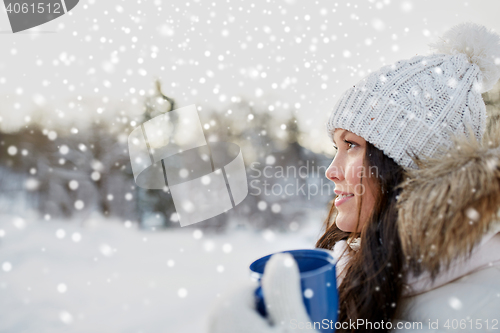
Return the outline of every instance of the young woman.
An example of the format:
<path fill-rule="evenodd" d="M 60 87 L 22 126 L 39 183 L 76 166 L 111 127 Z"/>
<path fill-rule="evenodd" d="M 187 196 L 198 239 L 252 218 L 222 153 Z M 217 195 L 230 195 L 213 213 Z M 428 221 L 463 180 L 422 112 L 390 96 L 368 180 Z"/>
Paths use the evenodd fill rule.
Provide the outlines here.
<path fill-rule="evenodd" d="M 432 332 L 500 330 L 500 232 L 500 127 L 492 123 L 486 132 L 486 112 L 481 93 L 491 89 L 500 77 L 500 37 L 480 25 L 465 23 L 453 28 L 434 46 L 438 52 L 429 56 L 419 56 L 384 67 L 345 92 L 333 110 L 327 127 L 338 152 L 325 175 L 335 183 L 336 196 L 325 225 L 325 231 L 316 244 L 320 248 L 331 249 L 338 260 L 336 265 L 339 295 L 338 331 L 356 331 L 387 330 Z M 209 328 L 210 333 L 241 332 L 286 332 L 301 331 L 297 326 L 290 327 L 291 321 L 307 323 L 309 319 L 302 303 L 297 266 L 290 255 L 273 255 L 266 268 L 262 283 L 270 320 L 266 321 L 254 310 L 253 285 L 239 289 L 220 301 L 210 315 Z M 302 330 L 314 331 L 313 325 L 302 325 Z"/>

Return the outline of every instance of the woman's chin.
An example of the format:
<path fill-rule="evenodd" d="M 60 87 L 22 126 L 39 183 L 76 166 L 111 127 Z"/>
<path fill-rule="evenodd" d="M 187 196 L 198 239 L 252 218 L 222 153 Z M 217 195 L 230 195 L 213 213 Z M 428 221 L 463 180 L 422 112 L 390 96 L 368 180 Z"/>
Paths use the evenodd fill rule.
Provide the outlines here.
<path fill-rule="evenodd" d="M 352 232 L 354 228 L 354 226 L 352 222 L 348 221 L 349 220 L 348 216 L 346 219 L 341 212 L 337 216 L 336 220 L 336 224 L 339 229 L 345 232 Z"/>

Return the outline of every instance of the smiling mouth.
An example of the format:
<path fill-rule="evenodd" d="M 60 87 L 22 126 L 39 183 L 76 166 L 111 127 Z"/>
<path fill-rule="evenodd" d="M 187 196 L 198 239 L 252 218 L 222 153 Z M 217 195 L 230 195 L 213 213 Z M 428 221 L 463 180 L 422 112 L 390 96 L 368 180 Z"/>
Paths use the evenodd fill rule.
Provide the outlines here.
<path fill-rule="evenodd" d="M 335 206 L 337 207 L 354 196 L 354 194 L 348 194 L 346 195 L 338 195 L 335 200 Z"/>

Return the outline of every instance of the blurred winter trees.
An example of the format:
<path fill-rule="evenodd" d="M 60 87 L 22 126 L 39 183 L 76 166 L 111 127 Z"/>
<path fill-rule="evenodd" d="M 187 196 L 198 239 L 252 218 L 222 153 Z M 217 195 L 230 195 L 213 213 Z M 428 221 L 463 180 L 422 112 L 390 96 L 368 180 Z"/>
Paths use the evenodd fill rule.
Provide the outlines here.
<path fill-rule="evenodd" d="M 500 122 L 500 82 L 497 82 L 496 86 L 490 91 L 483 94 L 483 98 L 486 106 L 488 118 L 487 123 L 487 130 L 489 130 L 491 126 L 497 126 Z"/>
<path fill-rule="evenodd" d="M 0 210 L 13 213 L 34 210 L 46 219 L 56 218 L 78 219 L 83 220 L 96 213 L 138 223 L 145 228 L 179 227 L 174 205 L 168 190 L 146 190 L 135 185 L 128 154 L 127 139 L 132 129 L 162 113 L 178 108 L 174 100 L 163 92 L 160 82 L 156 82 L 154 92 L 143 98 L 143 114 L 134 121 L 124 116 L 108 121 L 96 121 L 90 126 L 69 129 L 49 129 L 34 121 L 16 132 L 0 132 Z M 251 101 L 241 100 L 224 111 L 201 107 L 199 115 L 208 141 L 223 141 L 234 142 L 241 147 L 247 170 L 249 194 L 243 203 L 228 212 L 195 225 L 195 228 L 221 230 L 231 224 L 236 227 L 249 226 L 264 228 L 273 226 L 283 229 L 296 229 L 307 217 L 307 210 L 324 210 L 333 190 L 332 184 L 324 185 L 322 196 L 306 185 L 325 183 L 324 172 L 331 158 L 313 153 L 299 145 L 300 127 L 291 111 L 289 115 L 277 117 L 267 110 L 255 110 Z"/>

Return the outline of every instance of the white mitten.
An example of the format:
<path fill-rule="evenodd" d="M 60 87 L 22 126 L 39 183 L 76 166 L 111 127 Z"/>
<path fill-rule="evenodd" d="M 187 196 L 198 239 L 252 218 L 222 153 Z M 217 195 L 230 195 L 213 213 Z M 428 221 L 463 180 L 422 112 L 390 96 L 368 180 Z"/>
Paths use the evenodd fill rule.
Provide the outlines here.
<path fill-rule="evenodd" d="M 256 282 L 249 281 L 228 293 L 216 303 L 209 314 L 208 321 L 208 333 L 279 333 L 276 329 L 270 325 L 267 319 L 263 317 L 257 312 L 255 304 L 255 291 L 258 286 Z"/>
<path fill-rule="evenodd" d="M 258 286 L 256 282 L 251 281 L 233 290 L 220 299 L 209 314 L 208 323 L 208 333 L 278 333 L 307 331 L 313 333 L 317 333 L 316 329 L 307 329 L 310 319 L 303 303 L 300 281 L 300 275 L 297 264 L 291 255 L 287 253 L 281 253 L 272 256 L 266 265 L 262 281 L 262 287 L 268 315 L 268 319 L 262 317 L 256 310 L 255 297 L 255 291 Z"/>
<path fill-rule="evenodd" d="M 291 254 L 287 253 L 279 253 L 272 256 L 266 265 L 262 279 L 262 286 L 266 308 L 270 321 L 274 326 L 283 328 L 280 332 L 300 332 L 305 331 L 313 333 L 318 331 L 312 329 L 311 321 L 304 304 L 300 281 L 300 273 L 296 262 Z"/>

